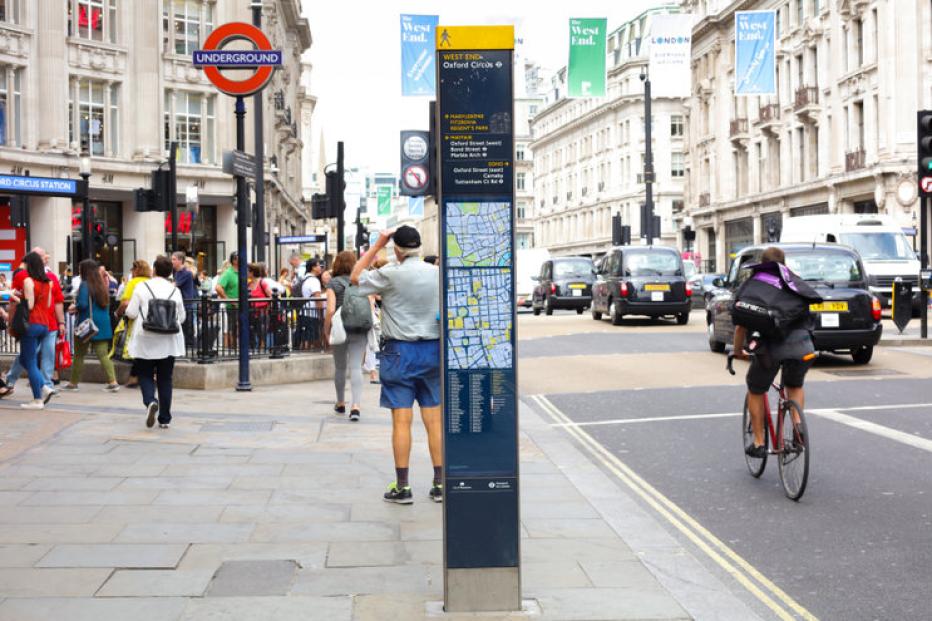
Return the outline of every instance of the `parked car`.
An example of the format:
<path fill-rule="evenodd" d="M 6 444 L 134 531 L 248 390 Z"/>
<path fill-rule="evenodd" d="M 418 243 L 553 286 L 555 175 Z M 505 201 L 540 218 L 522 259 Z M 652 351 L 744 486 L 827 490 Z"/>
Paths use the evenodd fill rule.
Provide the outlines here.
<path fill-rule="evenodd" d="M 692 278 L 688 279 L 692 293 L 692 308 L 697 309 L 705 309 L 708 298 L 715 288 L 714 282 L 716 279 L 723 278 L 724 274 L 701 273 L 695 274 Z"/>
<path fill-rule="evenodd" d="M 811 285 L 823 299 L 823 303 L 811 305 L 811 309 L 817 316 L 813 339 L 816 350 L 821 352 L 848 353 L 858 365 L 870 362 L 874 347 L 880 339 L 882 332 L 881 316 L 882 308 L 880 300 L 870 292 L 866 275 L 860 256 L 852 247 L 836 244 L 782 244 L 774 244 L 784 250 L 788 267 Z M 733 343 L 734 329 L 731 317 L 731 306 L 736 289 L 752 274 L 748 266 L 759 262 L 765 246 L 753 246 L 741 250 L 736 257 L 726 279 L 717 281 L 720 288 L 714 290 L 707 307 L 707 325 L 710 350 L 723 353 L 727 344 Z"/>
<path fill-rule="evenodd" d="M 587 257 L 556 257 L 543 262 L 532 297 L 532 309 L 536 316 L 542 311 L 551 316 L 555 309 L 575 309 L 579 315 L 591 304 L 591 290 L 594 279 L 593 261 Z"/>
<path fill-rule="evenodd" d="M 675 316 L 681 326 L 689 321 L 692 291 L 685 278 L 682 259 L 675 248 L 660 246 L 622 246 L 614 248 L 603 257 L 596 271 L 596 281 L 593 286 L 592 303 L 592 318 L 600 321 L 604 313 L 609 315 L 614 325 L 620 325 L 624 315 L 643 315 L 651 317 Z"/>

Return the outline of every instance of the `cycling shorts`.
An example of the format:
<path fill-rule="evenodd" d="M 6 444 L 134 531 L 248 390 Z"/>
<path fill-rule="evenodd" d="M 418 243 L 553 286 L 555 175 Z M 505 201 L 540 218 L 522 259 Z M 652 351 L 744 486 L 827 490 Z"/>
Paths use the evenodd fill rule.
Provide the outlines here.
<path fill-rule="evenodd" d="M 750 366 L 746 378 L 748 390 L 753 394 L 765 394 L 770 388 L 778 372 L 782 366 L 782 383 L 789 388 L 799 388 L 803 386 L 805 375 L 813 364 L 813 360 L 790 359 L 784 360 L 778 363 L 757 357 L 752 357 Z"/>

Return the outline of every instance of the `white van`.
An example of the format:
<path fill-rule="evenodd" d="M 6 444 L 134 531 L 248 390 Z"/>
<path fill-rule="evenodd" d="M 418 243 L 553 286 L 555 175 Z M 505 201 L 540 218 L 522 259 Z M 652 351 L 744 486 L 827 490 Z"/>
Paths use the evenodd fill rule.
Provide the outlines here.
<path fill-rule="evenodd" d="M 905 282 L 913 282 L 914 291 L 918 291 L 920 263 L 901 228 L 892 217 L 873 214 L 844 214 L 840 215 L 823 215 L 792 217 L 784 220 L 780 242 L 835 242 L 853 247 L 860 255 L 867 274 L 870 292 L 879 298 L 885 307 L 889 306 L 894 279 L 900 277 Z"/>
<path fill-rule="evenodd" d="M 550 258 L 548 249 L 538 248 L 517 249 L 515 259 L 516 295 L 516 307 L 531 308 L 533 291 L 537 283 L 533 278 L 539 276 L 542 263 Z"/>

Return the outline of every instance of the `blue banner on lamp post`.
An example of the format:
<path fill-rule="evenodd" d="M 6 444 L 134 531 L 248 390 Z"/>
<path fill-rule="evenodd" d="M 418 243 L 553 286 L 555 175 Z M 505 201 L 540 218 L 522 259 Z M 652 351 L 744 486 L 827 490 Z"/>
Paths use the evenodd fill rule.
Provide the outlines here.
<path fill-rule="evenodd" d="M 735 88 L 735 95 L 776 95 L 776 73 L 775 56 L 776 34 L 776 17 L 774 11 L 745 11 L 735 13 L 735 65 L 736 69 Z"/>
<path fill-rule="evenodd" d="M 402 96 L 435 96 L 435 30 L 440 17 L 433 15 L 409 15 L 401 14 L 400 19 L 401 32 Z"/>

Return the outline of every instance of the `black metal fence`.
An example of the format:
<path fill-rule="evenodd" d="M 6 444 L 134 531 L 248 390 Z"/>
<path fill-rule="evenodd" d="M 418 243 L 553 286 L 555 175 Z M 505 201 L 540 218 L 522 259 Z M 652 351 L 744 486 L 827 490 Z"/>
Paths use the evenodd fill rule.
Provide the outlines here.
<path fill-rule="evenodd" d="M 248 311 L 250 333 L 248 346 L 251 358 L 281 358 L 292 353 L 318 353 L 323 351 L 323 320 L 326 303 L 324 295 L 307 298 L 283 297 L 274 292 L 270 298 L 249 298 Z M 238 359 L 240 343 L 239 334 L 239 304 L 234 301 L 223 300 L 212 294 L 202 294 L 199 298 L 184 300 L 186 319 L 182 327 L 185 341 L 186 358 L 199 364 Z M 20 344 L 4 328 L 0 333 L 0 355 L 16 355 Z M 73 332 L 75 316 L 66 313 L 66 335 L 74 351 Z M 114 299 L 110 307 L 111 322 L 115 329 L 118 322 L 114 314 L 120 303 Z M 65 300 L 66 311 L 72 302 L 71 298 Z M 0 304 L 5 310 L 8 303 L 3 300 Z M 117 351 L 114 358 L 119 359 L 121 352 Z"/>

